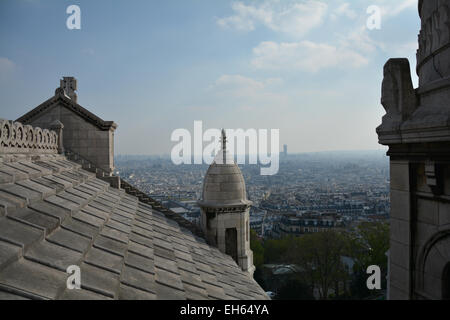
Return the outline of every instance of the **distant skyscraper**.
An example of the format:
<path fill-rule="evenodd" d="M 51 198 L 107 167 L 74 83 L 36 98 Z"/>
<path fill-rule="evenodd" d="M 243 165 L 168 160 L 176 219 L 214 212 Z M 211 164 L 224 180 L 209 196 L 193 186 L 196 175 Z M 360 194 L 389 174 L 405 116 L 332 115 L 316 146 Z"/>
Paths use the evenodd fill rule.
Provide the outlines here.
<path fill-rule="evenodd" d="M 283 149 L 283 153 L 284 157 L 287 157 L 287 144 L 284 144 Z"/>

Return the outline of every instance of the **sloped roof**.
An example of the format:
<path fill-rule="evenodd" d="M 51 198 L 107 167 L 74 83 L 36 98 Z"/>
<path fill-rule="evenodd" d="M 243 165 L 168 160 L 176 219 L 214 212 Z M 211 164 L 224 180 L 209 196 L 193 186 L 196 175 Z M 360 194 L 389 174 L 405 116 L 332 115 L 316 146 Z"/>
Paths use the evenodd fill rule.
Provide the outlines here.
<path fill-rule="evenodd" d="M 231 299 L 268 299 L 262 288 L 228 256 L 157 211 L 121 190 L 112 188 L 76 163 L 67 160 L 64 156 L 55 154 L 26 157 L 16 155 L 0 156 L 0 299 Z M 66 288 L 67 268 L 71 265 L 81 266 L 81 290 L 70 290 Z"/>
<path fill-rule="evenodd" d="M 110 130 L 111 128 L 116 129 L 118 125 L 112 121 L 105 121 L 100 118 L 66 96 L 62 88 L 56 88 L 55 95 L 38 106 L 16 120 L 24 124 L 29 124 L 38 117 L 44 112 L 56 106 L 60 105 L 65 107 L 72 111 L 90 123 L 102 130 Z"/>

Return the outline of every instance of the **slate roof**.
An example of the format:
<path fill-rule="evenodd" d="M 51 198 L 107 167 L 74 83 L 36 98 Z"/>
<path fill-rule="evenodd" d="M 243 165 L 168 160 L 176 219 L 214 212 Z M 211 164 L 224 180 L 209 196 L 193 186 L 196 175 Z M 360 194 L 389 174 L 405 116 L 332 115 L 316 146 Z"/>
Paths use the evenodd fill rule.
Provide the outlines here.
<path fill-rule="evenodd" d="M 83 170 L 79 164 L 70 161 L 60 154 L 27 156 L 9 155 L 0 155 L 0 299 L 268 299 L 262 288 L 246 273 L 241 270 L 230 256 L 224 254 L 161 213 L 121 190 L 113 188 L 90 172 Z M 81 290 L 70 290 L 66 288 L 67 275 L 66 270 L 69 265 L 78 265 L 81 269 Z"/>

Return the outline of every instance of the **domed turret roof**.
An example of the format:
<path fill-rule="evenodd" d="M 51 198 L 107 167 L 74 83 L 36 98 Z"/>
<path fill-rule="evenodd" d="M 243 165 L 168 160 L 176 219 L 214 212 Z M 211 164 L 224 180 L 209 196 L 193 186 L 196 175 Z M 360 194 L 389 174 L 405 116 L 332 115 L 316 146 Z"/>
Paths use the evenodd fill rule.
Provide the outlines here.
<path fill-rule="evenodd" d="M 204 178 L 202 199 L 198 202 L 200 206 L 210 206 L 214 207 L 251 205 L 251 202 L 247 198 L 244 178 L 240 169 L 234 161 L 232 156 L 226 149 L 226 140 L 225 131 L 222 129 L 222 147 L 216 156 L 213 162 L 208 169 Z"/>

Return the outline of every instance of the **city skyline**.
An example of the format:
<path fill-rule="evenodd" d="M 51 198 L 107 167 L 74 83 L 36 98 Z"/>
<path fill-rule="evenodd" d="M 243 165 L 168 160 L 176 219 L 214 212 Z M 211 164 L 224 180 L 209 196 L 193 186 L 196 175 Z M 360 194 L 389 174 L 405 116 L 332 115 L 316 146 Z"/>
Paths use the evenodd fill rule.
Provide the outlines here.
<path fill-rule="evenodd" d="M 195 120 L 203 120 L 206 128 L 280 129 L 280 146 L 287 144 L 291 153 L 337 150 L 367 150 L 380 149 L 374 128 L 380 123 L 384 112 L 380 105 L 382 67 L 388 57 L 395 55 L 409 58 L 412 71 L 415 67 L 416 36 L 420 27 L 417 15 L 417 1 L 311 1 L 234 1 L 218 2 L 196 1 L 186 3 L 174 2 L 154 3 L 137 1 L 131 6 L 122 2 L 112 6 L 101 3 L 77 1 L 81 11 L 81 30 L 68 30 L 66 25 L 68 1 L 3 1 L 0 5 L 0 35 L 9 46 L 0 46 L 0 91 L 4 118 L 15 119 L 31 108 L 51 97 L 58 84 L 55 79 L 74 75 L 78 80 L 79 103 L 89 109 L 95 105 L 94 112 L 105 120 L 114 120 L 120 126 L 116 132 L 116 154 L 169 154 L 174 144 L 169 138 L 174 129 L 183 128 L 192 131 Z M 381 30 L 367 30 L 367 8 L 372 5 L 380 6 L 382 12 Z M 136 136 L 148 142 L 136 143 Z"/>
<path fill-rule="evenodd" d="M 376 149 L 371 149 L 337 150 L 325 150 L 321 151 L 289 152 L 288 155 L 291 156 L 314 155 L 338 154 L 355 153 L 368 153 L 375 152 L 382 153 L 384 157 L 388 157 L 385 152 L 389 149 L 382 147 Z M 170 153 L 150 154 L 140 153 L 142 154 L 136 153 L 138 154 L 130 153 L 125 154 L 119 153 L 115 153 L 114 158 L 127 157 L 148 158 L 157 157 L 166 158 L 170 158 Z M 240 155 L 249 156 L 249 153 L 241 154 L 237 153 L 233 155 L 235 158 Z M 279 150 L 280 160 L 283 155 L 283 150 Z M 204 161 L 202 164 L 197 164 L 203 166 L 207 164 Z M 238 165 L 253 165 L 248 163 Z M 196 154 L 192 154 L 192 160 L 195 155 Z M 189 165 L 191 164 L 181 164 L 184 165 Z M 192 165 L 194 165 L 193 160 L 192 161 Z"/>

